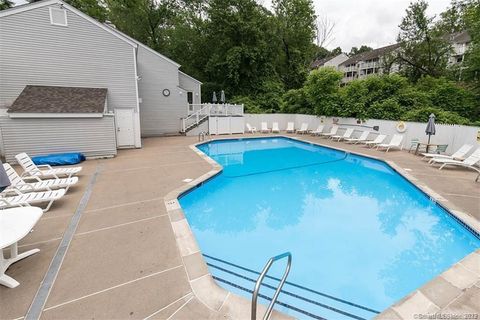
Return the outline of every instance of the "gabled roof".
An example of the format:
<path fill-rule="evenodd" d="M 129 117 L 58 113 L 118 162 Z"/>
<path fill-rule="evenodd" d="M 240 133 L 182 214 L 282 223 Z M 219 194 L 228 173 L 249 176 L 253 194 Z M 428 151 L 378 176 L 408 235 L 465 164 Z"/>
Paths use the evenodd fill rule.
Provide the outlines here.
<path fill-rule="evenodd" d="M 334 56 L 330 56 L 320 59 L 318 59 L 312 62 L 311 64 L 311 68 L 314 69 L 315 69 L 322 66 L 327 62 L 336 57 Z"/>
<path fill-rule="evenodd" d="M 449 35 L 449 39 L 451 43 L 467 43 L 471 41 L 471 38 L 468 32 L 469 31 L 463 31 Z"/>
<path fill-rule="evenodd" d="M 179 68 L 181 65 L 158 52 L 144 44 L 133 38 L 120 31 L 114 27 L 106 23 L 105 22 L 104 26 L 113 32 L 114 32 L 126 38 L 147 50 L 163 59 Z"/>
<path fill-rule="evenodd" d="M 187 77 L 196 82 L 200 84 L 204 84 L 202 82 L 187 74 L 179 70 L 178 73 L 179 71 L 179 75 L 180 74 Z"/>
<path fill-rule="evenodd" d="M 0 11 L 0 18 L 12 15 L 31 10 L 39 8 L 56 4 L 62 6 L 66 9 L 92 23 L 111 34 L 132 46 L 137 48 L 137 43 L 113 31 L 100 22 L 72 6 L 60 0 L 45 0 L 39 1 L 17 6 L 4 10 Z"/>
<path fill-rule="evenodd" d="M 7 111 L 9 113 L 87 113 L 103 113 L 105 109 L 107 96 L 107 88 L 101 88 L 60 87 L 52 86 L 41 86 L 27 85 L 19 96 Z"/>
<path fill-rule="evenodd" d="M 348 65 L 362 61 L 373 59 L 380 57 L 395 50 L 400 47 L 399 43 L 379 48 L 366 52 L 361 53 L 353 56 L 348 59 L 339 65 Z"/>

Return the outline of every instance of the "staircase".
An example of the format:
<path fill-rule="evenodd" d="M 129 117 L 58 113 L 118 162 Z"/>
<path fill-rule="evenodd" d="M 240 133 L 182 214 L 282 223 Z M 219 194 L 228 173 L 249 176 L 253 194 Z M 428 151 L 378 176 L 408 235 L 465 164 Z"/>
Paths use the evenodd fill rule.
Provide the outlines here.
<path fill-rule="evenodd" d="M 197 127 L 201 124 L 208 120 L 208 118 L 210 114 L 210 106 L 206 105 L 208 106 L 206 106 L 184 118 L 181 119 L 182 124 L 181 129 L 181 133 L 186 133 L 191 130 Z"/>

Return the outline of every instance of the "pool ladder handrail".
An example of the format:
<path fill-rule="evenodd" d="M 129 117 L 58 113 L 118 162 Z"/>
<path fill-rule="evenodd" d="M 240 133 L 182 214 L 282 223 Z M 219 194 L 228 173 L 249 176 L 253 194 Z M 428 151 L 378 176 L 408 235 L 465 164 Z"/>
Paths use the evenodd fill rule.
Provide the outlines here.
<path fill-rule="evenodd" d="M 208 137 L 209 133 L 205 131 L 203 131 L 199 133 L 198 135 L 198 139 L 199 143 L 201 141 L 205 141 Z"/>
<path fill-rule="evenodd" d="M 277 300 L 283 286 L 288 276 L 291 266 L 292 256 L 290 252 L 286 252 L 284 253 L 270 258 L 264 267 L 256 282 L 254 290 L 252 295 L 251 314 L 251 320 L 256 320 L 257 316 L 257 303 L 259 291 L 262 283 L 266 275 L 273 263 L 284 258 L 288 257 L 287 264 L 285 271 L 281 280 L 279 283 L 277 288 L 267 309 L 263 318 L 264 320 L 268 320 L 270 317 L 274 306 Z"/>

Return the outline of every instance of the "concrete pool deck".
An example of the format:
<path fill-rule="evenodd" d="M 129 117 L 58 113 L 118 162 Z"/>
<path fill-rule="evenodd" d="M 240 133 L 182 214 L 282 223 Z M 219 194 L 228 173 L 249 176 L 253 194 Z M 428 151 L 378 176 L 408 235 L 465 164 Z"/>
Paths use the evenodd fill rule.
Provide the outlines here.
<path fill-rule="evenodd" d="M 92 191 L 54 283 L 44 305 L 40 304 L 42 319 L 88 318 L 215 319 L 249 319 L 250 309 L 249 301 L 227 292 L 219 287 L 212 281 L 198 248 L 186 245 L 192 242 L 178 240 L 193 237 L 175 203 L 168 204 L 175 193 L 189 187 L 183 180 L 210 176 L 216 169 L 191 149 L 190 145 L 197 142 L 197 137 L 144 138 L 142 149 L 121 150 L 116 158 L 84 161 L 79 185 L 71 188 L 66 197 L 55 203 L 50 211 L 45 214 L 32 232 L 20 242 L 20 251 L 38 247 L 41 252 L 11 266 L 7 273 L 21 283 L 16 289 L 0 288 L 0 319 L 17 319 L 25 317 L 39 288 L 60 242 L 95 172 L 97 176 L 92 186 Z M 296 135 L 303 139 L 392 161 L 423 185 L 445 199 L 445 205 L 461 212 L 475 224 L 480 222 L 480 183 L 475 183 L 476 172 L 463 169 L 445 169 L 441 171 L 428 165 L 418 157 L 406 152 L 392 151 L 388 153 L 314 137 Z M 478 274 L 475 283 L 456 295 L 449 291 L 442 295 L 446 307 L 455 305 L 455 311 L 471 313 L 472 302 L 479 297 L 480 281 Z M 406 314 L 394 308 L 387 310 L 393 319 L 406 318 Z M 420 313 L 424 312 L 421 306 L 413 305 Z M 464 279 L 461 273 L 452 279 Z M 276 313 L 274 318 L 284 318 L 281 314 Z M 480 313 L 480 307 L 477 303 L 475 312 Z M 472 284 L 470 279 L 461 284 Z M 236 136 L 220 136 L 227 139 Z M 477 260 L 473 259 L 473 269 Z M 453 277 L 443 279 L 448 282 Z M 434 292 L 444 292 L 440 288 Z"/>

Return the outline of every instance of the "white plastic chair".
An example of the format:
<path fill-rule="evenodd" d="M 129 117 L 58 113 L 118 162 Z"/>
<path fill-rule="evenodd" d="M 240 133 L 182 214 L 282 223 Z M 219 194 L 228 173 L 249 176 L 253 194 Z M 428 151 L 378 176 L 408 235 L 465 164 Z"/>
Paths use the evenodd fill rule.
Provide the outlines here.
<path fill-rule="evenodd" d="M 23 193 L 17 189 L 13 188 L 8 188 L 2 192 L 0 199 L 0 209 L 13 207 L 34 205 L 41 203 L 48 203 L 46 207 L 43 210 L 43 212 L 47 212 L 50 208 L 54 201 L 59 199 L 65 195 L 65 189 L 61 189 L 50 191 L 37 192 Z"/>
<path fill-rule="evenodd" d="M 58 179 L 61 176 L 65 176 L 70 177 L 76 174 L 82 170 L 82 167 L 78 166 L 77 167 L 59 168 L 53 168 L 49 165 L 35 165 L 29 156 L 25 153 L 21 153 L 15 156 L 18 163 L 21 165 L 25 172 L 22 175 L 22 177 L 26 175 L 30 176 L 47 177 L 54 177 Z M 48 168 L 46 169 L 40 169 L 42 168 Z"/>
<path fill-rule="evenodd" d="M 334 124 L 333 126 L 332 124 L 331 130 L 329 132 L 325 133 L 324 133 L 319 134 L 323 137 L 328 137 L 336 135 L 337 132 L 339 127 L 337 126 L 339 125 Z"/>
<path fill-rule="evenodd" d="M 33 182 L 27 182 L 21 177 L 17 173 L 10 164 L 4 162 L 3 166 L 11 183 L 11 186 L 23 192 L 49 191 L 53 189 L 64 188 L 68 192 L 69 187 L 76 184 L 78 181 L 78 177 L 65 178 L 55 179 L 50 179 L 42 180 L 37 176 L 29 177 L 29 179 L 33 179 Z"/>
<path fill-rule="evenodd" d="M 350 138 L 353 133 L 354 129 L 350 128 L 348 128 L 343 135 L 336 135 L 329 137 L 332 139 L 338 139 L 339 142 L 340 140 Z"/>
<path fill-rule="evenodd" d="M 388 136 L 381 134 L 379 134 L 374 140 L 362 142 L 368 147 L 372 146 L 372 147 L 382 143 L 385 139 Z"/>
<path fill-rule="evenodd" d="M 370 133 L 369 131 L 362 131 L 361 135 L 357 138 L 351 138 L 345 139 L 345 142 L 350 143 L 356 144 L 360 142 L 364 142 L 368 140 L 367 139 Z"/>
<path fill-rule="evenodd" d="M 473 146 L 468 144 L 464 144 L 463 146 L 459 148 L 456 152 L 451 155 L 444 155 L 433 153 L 422 153 L 423 157 L 422 160 L 427 158 L 431 158 L 429 161 L 430 164 L 434 158 L 439 159 L 443 158 L 444 159 L 453 159 L 458 160 L 463 159 L 466 154 L 473 148 Z"/>
<path fill-rule="evenodd" d="M 322 133 L 324 129 L 325 125 L 321 124 L 317 127 L 318 128 L 311 133 L 313 135 L 318 135 Z"/>
<path fill-rule="evenodd" d="M 308 123 L 302 123 L 301 128 L 298 130 L 297 131 L 298 134 L 305 134 L 309 132 L 308 127 Z"/>
<path fill-rule="evenodd" d="M 278 133 L 280 132 L 278 122 L 274 122 L 273 121 L 272 126 L 271 132 L 274 133 Z"/>
<path fill-rule="evenodd" d="M 247 131 L 247 133 L 251 133 L 253 134 L 257 132 L 257 131 L 256 127 L 252 127 L 249 123 L 246 123 Z"/>
<path fill-rule="evenodd" d="M 270 131 L 270 129 L 268 129 L 267 122 L 261 122 L 261 132 L 264 133 L 269 133 Z"/>
<path fill-rule="evenodd" d="M 391 148 L 396 148 L 401 150 L 403 149 L 403 145 L 402 143 L 403 139 L 403 135 L 394 134 L 390 142 L 388 143 L 381 143 L 376 145 L 376 149 L 379 150 L 379 148 L 383 148 L 387 150 L 384 151 L 388 152 Z"/>
<path fill-rule="evenodd" d="M 294 122 L 288 122 L 287 125 L 286 132 L 289 133 L 294 133 L 295 131 Z"/>

